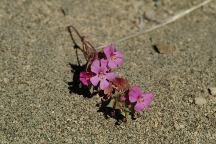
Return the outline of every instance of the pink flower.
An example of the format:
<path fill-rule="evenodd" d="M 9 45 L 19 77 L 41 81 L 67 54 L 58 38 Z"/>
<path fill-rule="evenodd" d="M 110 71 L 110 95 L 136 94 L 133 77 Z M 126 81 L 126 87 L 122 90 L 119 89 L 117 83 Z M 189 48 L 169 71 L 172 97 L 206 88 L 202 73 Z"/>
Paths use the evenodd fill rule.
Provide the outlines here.
<path fill-rule="evenodd" d="M 108 61 L 108 66 L 111 68 L 117 68 L 115 67 L 119 66 L 123 64 L 123 59 L 124 57 L 122 53 L 118 51 L 116 51 L 115 47 L 112 45 L 110 45 L 104 48 L 104 52 Z"/>
<path fill-rule="evenodd" d="M 84 71 L 80 73 L 80 78 L 79 78 L 83 85 L 88 86 L 89 86 L 90 82 L 90 78 L 94 75 L 93 74 L 92 72 L 86 72 Z"/>
<path fill-rule="evenodd" d="M 109 81 L 113 80 L 114 78 L 115 80 L 116 75 L 114 73 L 110 72 L 108 72 L 108 70 L 107 65 L 108 61 L 103 59 L 99 60 L 97 60 L 97 59 L 93 61 L 91 65 L 91 71 L 96 74 L 96 75 L 90 78 L 91 83 L 95 86 L 97 86 L 100 81 L 100 83 L 99 87 L 103 90 L 109 86 Z"/>
<path fill-rule="evenodd" d="M 129 101 L 133 103 L 136 102 L 135 106 L 134 108 L 136 112 L 140 112 L 141 111 L 145 108 L 148 108 L 150 106 L 151 102 L 152 101 L 154 96 L 153 95 L 152 93 L 143 93 L 140 87 L 138 86 L 133 86 L 129 92 Z"/>

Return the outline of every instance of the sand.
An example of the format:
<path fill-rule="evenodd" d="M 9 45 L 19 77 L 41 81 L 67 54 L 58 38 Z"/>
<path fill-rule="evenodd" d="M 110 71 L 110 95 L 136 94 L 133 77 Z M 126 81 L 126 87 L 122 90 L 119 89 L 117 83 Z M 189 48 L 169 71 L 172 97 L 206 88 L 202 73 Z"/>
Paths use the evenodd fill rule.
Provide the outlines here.
<path fill-rule="evenodd" d="M 139 18 L 145 11 L 153 10 L 155 14 L 151 12 L 152 20 L 145 20 L 144 29 L 149 27 L 178 12 L 189 8 L 201 2 L 201 0 L 165 0 L 156 8 L 151 0 L 140 1 L 88 0 L 84 1 L 76 0 L 40 0 L 36 1 L 30 0 L 0 0 L 0 143 L 4 144 L 9 143 L 19 144 L 28 143 L 54 143 L 59 144 L 63 143 L 104 144 L 109 143 L 113 144 L 130 143 L 144 144 L 149 143 L 189 143 L 212 144 L 216 143 L 216 97 L 209 94 L 208 87 L 216 87 L 216 9 L 215 1 L 164 27 L 118 44 L 118 49 L 125 53 L 125 62 L 122 68 L 118 71 L 119 75 L 124 75 L 131 83 L 139 85 L 146 91 L 154 91 L 155 97 L 150 110 L 143 112 L 141 117 L 135 120 L 128 119 L 128 123 L 115 126 L 116 119 L 107 119 L 98 110 L 96 97 L 88 98 L 76 93 L 70 93 L 68 82 L 73 82 L 73 73 L 70 64 L 77 65 L 75 50 L 66 27 L 72 24 L 84 35 L 88 37 L 96 47 L 112 42 L 139 30 Z M 164 43 L 177 48 L 174 52 L 162 54 L 155 51 L 154 46 L 160 43 Z M 196 102 L 197 98 L 201 98 L 201 104 Z"/>

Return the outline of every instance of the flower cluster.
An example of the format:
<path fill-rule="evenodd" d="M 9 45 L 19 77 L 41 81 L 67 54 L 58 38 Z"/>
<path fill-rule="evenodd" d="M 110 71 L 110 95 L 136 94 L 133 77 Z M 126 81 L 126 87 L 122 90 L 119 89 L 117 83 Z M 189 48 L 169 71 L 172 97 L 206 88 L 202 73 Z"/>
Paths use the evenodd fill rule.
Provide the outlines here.
<path fill-rule="evenodd" d="M 106 107 L 112 108 L 114 110 L 118 110 L 123 117 L 126 118 L 128 114 L 132 114 L 137 113 L 149 107 L 151 102 L 153 98 L 153 93 L 144 93 L 139 86 L 130 86 L 129 82 L 125 79 L 117 75 L 114 70 L 122 65 L 124 61 L 124 54 L 116 50 L 115 46 L 112 44 L 104 48 L 102 52 L 97 52 L 93 58 L 89 60 L 86 66 L 86 71 L 80 72 L 80 81 L 83 86 L 87 87 L 94 92 L 99 93 L 102 98 L 102 100 L 107 102 Z"/>

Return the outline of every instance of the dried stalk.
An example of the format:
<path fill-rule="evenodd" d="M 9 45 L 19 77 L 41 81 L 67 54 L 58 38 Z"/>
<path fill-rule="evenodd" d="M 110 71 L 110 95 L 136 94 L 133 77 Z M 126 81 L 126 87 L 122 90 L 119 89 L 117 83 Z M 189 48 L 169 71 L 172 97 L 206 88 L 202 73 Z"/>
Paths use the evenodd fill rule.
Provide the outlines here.
<path fill-rule="evenodd" d="M 174 22 L 179 19 L 187 15 L 197 9 L 213 1 L 211 0 L 207 0 L 203 2 L 188 9 L 184 11 L 180 12 L 172 17 L 171 17 L 167 19 L 162 23 L 154 26 L 150 28 L 140 32 L 137 32 L 135 33 L 122 38 L 114 42 L 115 44 L 116 42 L 116 44 L 127 40 L 141 35 L 152 31 L 167 25 Z M 101 47 L 97 47 L 96 49 L 100 49 L 104 47 L 105 46 L 99 46 Z"/>

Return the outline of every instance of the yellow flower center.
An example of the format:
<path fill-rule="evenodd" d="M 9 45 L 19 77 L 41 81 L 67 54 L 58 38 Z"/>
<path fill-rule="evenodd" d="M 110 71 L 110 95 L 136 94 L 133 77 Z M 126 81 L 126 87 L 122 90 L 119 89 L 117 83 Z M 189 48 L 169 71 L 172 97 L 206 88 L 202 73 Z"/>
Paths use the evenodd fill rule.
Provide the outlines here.
<path fill-rule="evenodd" d="M 98 76 L 99 76 L 100 79 L 105 79 L 105 74 L 103 72 L 99 72 Z"/>
<path fill-rule="evenodd" d="M 137 101 L 138 102 L 144 102 L 144 98 L 143 97 L 139 97 Z"/>
<path fill-rule="evenodd" d="M 114 53 L 111 57 L 111 61 L 112 59 L 113 61 L 117 59 L 116 55 Z"/>

